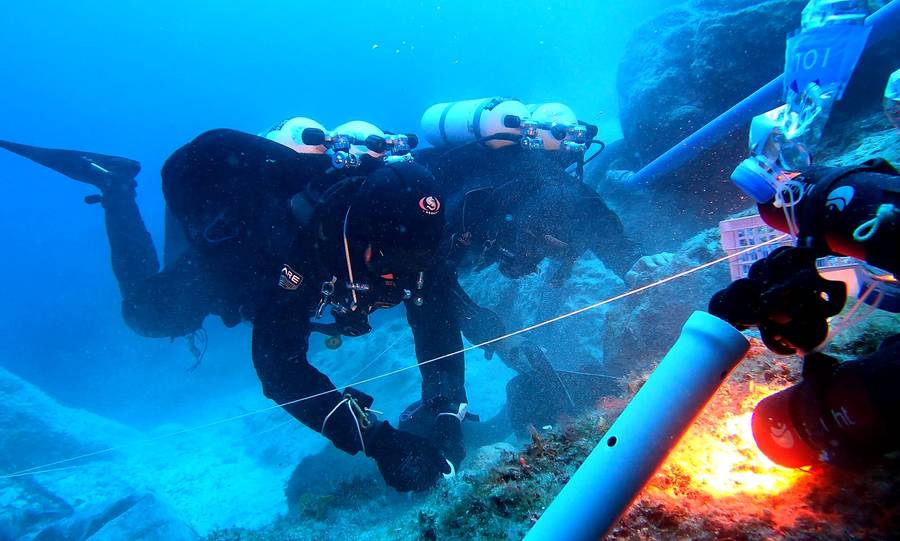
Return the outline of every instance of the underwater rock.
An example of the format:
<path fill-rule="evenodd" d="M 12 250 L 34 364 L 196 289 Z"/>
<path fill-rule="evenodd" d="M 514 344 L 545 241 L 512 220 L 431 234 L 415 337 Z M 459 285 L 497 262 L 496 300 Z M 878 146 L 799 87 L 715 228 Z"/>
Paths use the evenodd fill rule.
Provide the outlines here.
<path fill-rule="evenodd" d="M 662 358 L 679 335 L 682 325 L 694 310 L 706 310 L 711 296 L 731 282 L 727 264 L 723 263 L 697 272 L 620 301 L 609 308 L 603 329 L 604 368 L 607 374 L 622 376 L 634 371 L 639 373 L 649 369 L 648 363 L 655 363 Z M 708 229 L 685 242 L 679 250 L 670 264 L 653 270 L 640 277 L 638 285 L 667 277 L 723 256 L 718 229 Z"/>
<path fill-rule="evenodd" d="M 549 282 L 555 271 L 555 264 L 545 261 L 540 267 L 540 272 L 515 280 L 510 280 L 502 276 L 495 266 L 462 276 L 461 285 L 477 303 L 496 312 L 511 331 L 585 307 L 624 290 L 623 281 L 604 266 L 600 259 L 589 253 L 577 260 L 571 275 L 560 287 L 551 286 Z M 557 368 L 574 370 L 602 360 L 602 350 L 596 338 L 602 327 L 603 306 L 582 316 L 568 319 L 530 331 L 523 337 L 542 346 Z"/>
<path fill-rule="evenodd" d="M 661 14 L 636 30 L 620 63 L 617 82 L 624 138 L 645 164 L 781 73 L 784 66 L 785 37 L 800 25 L 800 13 L 808 2 L 804 0 L 737 1 L 733 0 L 695 0 Z M 888 40 L 878 44 L 864 54 L 842 101 L 835 109 L 825 136 L 831 138 L 844 131 L 846 121 L 854 122 L 862 115 L 881 111 L 881 95 L 900 50 L 900 44 Z M 736 138 L 741 156 L 745 153 L 746 135 L 741 129 Z"/>
<path fill-rule="evenodd" d="M 808 0 L 780 0 L 772 1 L 696 0 L 661 14 L 638 28 L 633 34 L 619 66 L 617 81 L 622 129 L 627 144 L 647 163 L 779 74 L 784 66 L 785 36 L 800 24 L 800 13 Z M 737 137 L 744 146 L 745 133 Z"/>
<path fill-rule="evenodd" d="M 900 165 L 900 134 L 887 121 L 885 116 L 879 112 L 858 120 L 857 129 L 847 130 L 836 134 L 825 141 L 819 150 L 824 165 L 840 167 L 844 166 L 857 165 L 875 157 L 884 158 L 896 166 Z"/>
<path fill-rule="evenodd" d="M 5 435 L 0 442 L 0 467 L 4 474 L 13 474 L 21 470 L 38 467 L 37 475 L 22 475 L 0 480 L 0 531 L 6 538 L 52 540 L 89 539 L 192 539 L 184 536 L 144 537 L 128 534 L 119 525 L 114 533 L 106 537 L 88 537 L 98 532 L 105 523 L 120 515 L 121 506 L 136 507 L 132 517 L 151 516 L 149 504 L 136 495 L 136 484 L 119 461 L 123 457 L 114 452 L 97 454 L 92 462 L 68 461 L 71 457 L 93 453 L 134 441 L 140 437 L 139 432 L 92 413 L 63 406 L 29 383 L 0 368 L 0 399 L 5 405 L 0 411 L 0 430 Z M 166 530 L 161 519 L 150 529 L 177 534 L 178 529 Z M 135 529 L 134 518 L 129 518 L 131 531 Z"/>
<path fill-rule="evenodd" d="M 488 470 L 507 456 L 515 455 L 518 451 L 516 447 L 506 442 L 500 442 L 490 445 L 483 446 L 476 451 L 472 457 L 467 460 L 466 464 L 466 468 L 471 470 L 482 471 Z"/>
<path fill-rule="evenodd" d="M 29 476 L 10 480 L 0 481 L 0 539 L 4 540 L 20 539 L 28 534 L 42 530 L 58 520 L 66 517 L 73 513 L 74 509 L 67 501 L 45 487 Z"/>
<path fill-rule="evenodd" d="M 294 470 L 285 487 L 285 494 L 290 512 L 297 512 L 299 503 L 310 499 L 330 493 L 334 487 L 342 483 L 349 483 L 361 480 L 373 480 L 380 484 L 381 476 L 374 461 L 363 455 L 350 455 L 329 444 L 318 453 L 303 458 Z"/>
<path fill-rule="evenodd" d="M 198 534 L 187 524 L 174 515 L 168 507 L 151 494 L 133 494 L 113 502 L 84 509 L 66 520 L 58 522 L 43 530 L 34 537 L 32 541 L 117 541 L 126 539 L 132 541 L 192 541 L 200 538 Z"/>
<path fill-rule="evenodd" d="M 136 437 L 138 432 L 106 418 L 85 411 L 64 407 L 48 396 L 38 388 L 0 367 L 0 401 L 4 406 L 0 410 L 0 431 L 4 436 L 0 441 L 0 472 L 11 472 L 44 464 L 109 447 Z"/>

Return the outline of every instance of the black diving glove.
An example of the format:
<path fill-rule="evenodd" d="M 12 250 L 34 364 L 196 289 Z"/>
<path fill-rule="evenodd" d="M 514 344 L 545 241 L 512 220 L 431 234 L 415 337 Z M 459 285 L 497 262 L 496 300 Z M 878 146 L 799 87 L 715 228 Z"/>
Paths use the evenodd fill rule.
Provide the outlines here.
<path fill-rule="evenodd" d="M 371 434 L 366 446 L 366 454 L 374 459 L 386 483 L 400 492 L 423 491 L 436 485 L 443 475 L 452 474 L 452 466 L 438 450 L 424 439 L 411 433 L 395 429 L 388 422 L 384 421 L 378 425 L 370 428 Z"/>
<path fill-rule="evenodd" d="M 466 449 L 463 441 L 462 420 L 467 416 L 467 404 L 452 403 L 443 397 L 437 397 L 425 403 L 417 401 L 407 407 L 400 417 L 399 428 L 404 431 L 423 437 L 434 446 L 458 469 L 466 454 Z"/>
<path fill-rule="evenodd" d="M 432 443 L 440 448 L 448 460 L 458 468 L 466 455 L 466 449 L 463 442 L 462 423 L 460 416 L 466 413 L 448 412 L 438 414 L 431 432 L 429 439 Z"/>

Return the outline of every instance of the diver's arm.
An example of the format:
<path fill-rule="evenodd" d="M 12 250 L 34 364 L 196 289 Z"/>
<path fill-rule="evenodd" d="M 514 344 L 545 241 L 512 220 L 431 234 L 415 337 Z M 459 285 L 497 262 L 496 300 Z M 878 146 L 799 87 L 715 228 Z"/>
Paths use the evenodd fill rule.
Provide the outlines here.
<path fill-rule="evenodd" d="M 459 322 L 452 308 L 449 296 L 449 284 L 456 282 L 453 271 L 446 269 L 434 273 L 421 305 L 417 306 L 414 301 L 405 301 L 407 317 L 413 334 L 416 352 L 422 376 L 422 398 L 423 402 L 439 399 L 454 404 L 467 402 L 464 386 L 465 375 L 464 356 L 461 352 L 436 361 L 432 360 L 463 349 L 462 336 Z"/>
<path fill-rule="evenodd" d="M 447 292 L 447 302 L 458 319 L 463 336 L 472 344 L 482 344 L 505 335 L 509 332 L 500 317 L 493 311 L 479 306 L 463 289 L 454 276 L 452 281 L 448 281 Z M 552 373 L 552 367 L 541 349 L 519 334 L 482 346 L 488 359 L 496 352 L 503 363 L 520 374 L 543 374 Z"/>
<path fill-rule="evenodd" d="M 338 391 L 330 379 L 310 364 L 307 359 L 309 331 L 309 304 L 301 294 L 283 294 L 279 291 L 278 297 L 262 307 L 253 320 L 252 353 L 253 362 L 265 396 L 280 405 L 287 412 L 306 426 L 326 436 L 340 449 L 351 454 L 363 450 L 355 417 L 348 413 L 349 408 L 336 408 L 342 401 L 346 392 L 352 394 L 366 407 L 372 403 L 372 399 L 363 393 L 350 389 L 342 393 Z"/>
<path fill-rule="evenodd" d="M 470 343 L 478 345 L 507 333 L 506 328 L 502 321 L 496 313 L 480 306 L 465 292 L 454 275 L 452 280 L 448 280 L 447 287 L 447 296 L 448 304 L 452 309 L 458 320 L 463 335 Z M 490 357 L 495 349 L 494 343 L 484 347 L 486 356 Z"/>

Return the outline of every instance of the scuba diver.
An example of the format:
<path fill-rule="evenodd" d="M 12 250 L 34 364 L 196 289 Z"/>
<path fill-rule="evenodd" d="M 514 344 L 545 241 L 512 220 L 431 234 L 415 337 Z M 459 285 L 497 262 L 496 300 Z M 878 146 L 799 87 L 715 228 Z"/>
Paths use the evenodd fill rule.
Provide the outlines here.
<path fill-rule="evenodd" d="M 833 167 L 812 164 L 811 155 L 829 111 L 829 94 L 815 83 L 804 92 L 805 96 L 755 119 L 751 128 L 751 157 L 736 169 L 731 179 L 757 202 L 760 215 L 768 225 L 797 237 L 797 247 L 781 247 L 752 265 L 746 278 L 738 280 L 712 297 L 709 311 L 740 329 L 757 327 L 766 346 L 777 354 L 803 354 L 802 382 L 763 399 L 753 413 L 752 426 L 757 445 L 772 461 L 788 467 L 804 467 L 824 463 L 841 467 L 860 467 L 890 452 L 900 451 L 900 393 L 900 334 L 886 338 L 875 352 L 853 360 L 840 360 L 821 351 L 830 336 L 829 319 L 842 311 L 847 299 L 847 284 L 826 279 L 817 273 L 816 258 L 835 255 L 852 257 L 864 263 L 857 271 L 860 295 L 845 321 L 865 304 L 898 314 L 900 306 L 900 172 L 884 159 L 874 159 L 855 166 Z M 885 110 L 897 129 L 895 80 L 898 72 L 893 75 L 885 93 Z M 806 123 L 791 131 L 792 107 Z"/>
<path fill-rule="evenodd" d="M 900 263 L 900 173 L 884 160 L 873 160 L 857 166 L 845 167 L 811 166 L 792 179 L 802 185 L 803 198 L 794 204 L 794 221 L 789 227 L 783 211 L 768 203 L 759 205 L 760 214 L 770 225 L 784 231 L 798 231 L 800 247 L 780 247 L 751 267 L 748 276 L 716 294 L 710 302 L 710 312 L 740 329 L 757 327 L 766 346 L 777 354 L 803 354 L 803 381 L 762 400 L 753 415 L 754 436 L 761 450 L 775 462 L 790 467 L 810 466 L 822 462 L 842 467 L 859 466 L 888 452 L 900 450 L 900 435 L 895 428 L 900 422 L 900 395 L 895 391 L 900 383 L 900 334 L 885 339 L 876 352 L 853 361 L 843 361 L 819 351 L 829 336 L 829 319 L 843 310 L 847 297 L 847 285 L 820 277 L 815 259 L 831 255 L 851 256 L 868 264 L 861 268 L 860 307 L 863 302 L 891 312 L 900 312 L 900 288 L 897 284 Z"/>
<path fill-rule="evenodd" d="M 579 178 L 585 162 L 584 153 L 595 142 L 596 128 L 578 120 L 570 108 L 557 102 L 527 106 L 513 99 L 490 98 L 433 105 L 422 116 L 422 132 L 433 147 L 414 151 L 416 162 L 424 164 L 447 189 L 448 229 L 442 251 L 459 267 L 479 270 L 494 264 L 505 277 L 514 279 L 538 272 L 538 266 L 547 258 L 558 264 L 549 280 L 550 286 L 560 286 L 569 278 L 575 261 L 589 249 L 630 286 L 656 267 L 671 261 L 671 253 L 642 257 L 637 244 L 629 240 L 617 215 Z M 512 338 L 493 344 L 503 361 L 519 373 L 507 386 L 507 412 L 517 433 L 527 435 L 528 426 L 555 425 L 560 415 L 568 415 L 593 405 L 600 394 L 616 393 L 617 389 L 591 384 L 591 392 L 575 400 L 541 349 L 528 340 L 515 337 L 516 345 L 511 353 L 503 350 L 513 344 Z M 458 309 L 464 314 L 464 336 L 482 341 L 506 334 L 506 328 L 499 316 L 476 305 L 467 296 Z"/>
<path fill-rule="evenodd" d="M 425 137 L 434 147 L 416 152 L 416 159 L 427 166 L 442 185 L 451 186 L 448 215 L 453 239 L 446 249 L 455 261 L 481 269 L 496 262 L 501 273 L 512 279 L 538 272 L 538 266 L 546 257 L 560 264 L 550 283 L 558 286 L 569 277 L 574 262 L 587 250 L 594 252 L 608 268 L 623 278 L 641 255 L 636 244 L 629 240 L 619 219 L 596 193 L 581 181 L 585 152 L 593 145 L 604 145 L 595 140 L 598 128 L 578 120 L 571 108 L 559 103 L 526 105 L 514 99 L 489 98 L 432 105 L 423 115 L 421 125 Z"/>
<path fill-rule="evenodd" d="M 437 104 L 427 109 L 422 118 L 422 129 L 426 138 L 435 147 L 416 152 L 416 158 L 433 172 L 440 182 L 453 187 L 448 214 L 453 238 L 447 249 L 454 260 L 480 268 L 496 263 L 505 276 L 516 278 L 537 272 L 539 264 L 546 258 L 559 262 L 559 267 L 550 279 L 551 285 L 559 285 L 569 277 L 574 262 L 588 249 L 601 258 L 608 268 L 623 278 L 641 256 L 637 244 L 629 240 L 620 221 L 598 194 L 583 183 L 584 165 L 601 155 L 606 145 L 595 139 L 597 127 L 578 120 L 571 108 L 559 103 L 525 105 L 515 99 L 490 98 Z M 595 144 L 600 149 L 587 160 L 584 154 Z"/>
<path fill-rule="evenodd" d="M 530 427 L 557 423 L 560 417 L 575 413 L 577 405 L 558 374 L 540 348 L 523 337 L 513 336 L 485 346 L 485 355 L 489 360 L 495 354 L 518 374 L 507 385 L 507 406 L 493 419 L 482 422 L 465 424 L 466 439 L 490 444 L 505 438 L 512 432 L 528 438 Z M 275 125 L 265 136 L 299 152 L 309 152 L 309 144 L 324 144 L 331 153 L 339 148 L 341 138 L 349 134 L 361 142 L 372 136 L 390 138 L 394 135 L 387 135 L 371 125 L 363 126 L 356 122 L 344 124 L 329 132 L 321 124 L 306 118 L 295 118 Z M 443 282 L 446 289 L 447 310 L 455 318 L 465 338 L 472 344 L 481 344 L 507 333 L 505 326 L 496 314 L 476 304 L 461 287 L 454 270 L 448 272 Z M 419 401 L 410 405 L 400 418 L 400 427 L 426 436 L 432 415 Z M 445 212 L 453 213 L 454 201 L 459 199 L 458 188 L 443 182 L 444 195 L 442 206 Z M 457 266 L 457 261 L 448 256 L 447 241 L 455 230 L 448 224 L 443 235 L 440 259 L 448 261 L 448 270 Z M 351 156 L 339 159 L 340 164 L 353 162 Z M 414 136 L 409 135 L 410 147 L 415 147 Z M 476 420 L 478 416 L 470 414 L 465 419 Z M 542 396 L 544 400 L 534 401 L 533 396 Z M 426 152 L 416 156 L 428 156 Z"/>
<path fill-rule="evenodd" d="M 641 255 L 636 244 L 628 239 L 621 222 L 598 195 L 582 182 L 565 172 L 568 164 L 561 153 L 537 152 L 514 145 L 493 150 L 481 144 L 449 149 L 426 149 L 416 153 L 416 160 L 426 165 L 442 184 L 453 187 L 448 205 L 452 240 L 446 249 L 457 264 L 473 266 L 479 270 L 497 262 L 499 271 L 506 277 L 517 278 L 538 272 L 538 265 L 545 259 L 551 259 L 560 265 L 550 279 L 551 285 L 559 286 L 568 279 L 575 261 L 588 249 L 602 259 L 606 266 L 623 279 Z"/>
<path fill-rule="evenodd" d="M 152 337 L 183 337 L 199 330 L 206 315 L 219 315 L 228 327 L 245 320 L 253 323 L 253 360 L 265 395 L 282 405 L 287 412 L 349 453 L 361 452 L 374 459 L 386 482 L 399 491 L 424 490 L 455 468 L 465 455 L 460 424 L 466 408 L 463 355 L 446 355 L 463 348 L 456 320 L 446 313 L 444 270 L 435 257 L 444 224 L 441 197 L 429 172 L 411 163 L 381 164 L 371 159 L 369 168 L 352 175 L 331 168 L 330 156 L 301 154 L 261 137 L 223 129 L 204 133 L 173 153 L 162 168 L 163 190 L 168 207 L 187 241 L 187 249 L 161 270 L 151 238 L 144 225 L 135 201 L 137 162 L 105 155 L 0 142 L 2 147 L 101 190 L 87 201 L 103 203 L 114 271 L 122 293 L 124 320 L 139 334 Z M 350 334 L 367 331 L 369 312 L 405 302 L 419 360 L 441 359 L 421 364 L 423 409 L 431 415 L 426 427 L 428 439 L 396 428 L 374 417 L 371 397 L 353 388 L 341 392 L 305 359 L 314 317 L 330 306 L 337 325 Z M 306 223 L 298 223 L 292 196 L 319 191 L 322 197 Z"/>
<path fill-rule="evenodd" d="M 558 264 L 550 279 L 550 285 L 561 286 L 570 275 L 574 263 L 588 248 L 601 256 L 609 268 L 625 279 L 639 255 L 636 245 L 625 238 L 621 222 L 596 193 L 564 171 L 566 164 L 559 153 L 533 151 L 516 145 L 495 149 L 478 144 L 454 148 L 430 148 L 415 152 L 416 162 L 425 164 L 449 193 L 446 204 L 449 221 L 441 251 L 456 267 L 480 270 L 494 264 L 505 277 L 515 279 L 538 272 L 538 265 L 546 258 Z M 508 417 L 514 432 L 521 437 L 528 437 L 530 426 L 557 425 L 561 417 L 573 416 L 594 404 L 599 395 L 618 392 L 609 386 L 591 385 L 591 393 L 575 392 L 575 387 L 568 387 L 540 347 L 527 338 L 516 336 L 491 344 L 487 349 L 488 356 L 495 350 L 500 360 L 518 373 L 507 385 L 507 407 L 502 414 Z M 476 304 L 461 288 L 454 293 L 457 310 L 462 316 L 464 336 L 473 343 L 480 343 L 506 334 L 509 329 L 499 315 Z"/>

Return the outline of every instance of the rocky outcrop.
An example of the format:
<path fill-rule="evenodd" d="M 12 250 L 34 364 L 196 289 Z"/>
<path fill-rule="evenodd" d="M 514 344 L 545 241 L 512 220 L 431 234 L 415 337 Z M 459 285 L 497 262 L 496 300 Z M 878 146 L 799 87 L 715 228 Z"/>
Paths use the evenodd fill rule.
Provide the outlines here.
<path fill-rule="evenodd" d="M 620 63 L 617 80 L 623 141 L 609 147 L 610 154 L 589 171 L 588 184 L 595 185 L 626 223 L 643 224 L 662 213 L 674 218 L 665 228 L 645 228 L 639 238 L 652 251 L 672 249 L 691 233 L 685 224 L 711 226 L 718 220 L 751 204 L 729 180 L 732 170 L 747 154 L 747 127 L 741 127 L 713 147 L 658 182 L 653 189 L 630 192 L 619 190 L 606 173 L 619 167 L 639 169 L 776 76 L 783 72 L 786 35 L 799 26 L 800 13 L 808 0 L 692 0 L 662 13 L 637 29 Z M 845 95 L 832 112 L 817 160 L 823 163 L 844 152 L 846 147 L 839 143 L 852 133 L 861 139 L 890 127 L 881 114 L 881 95 L 891 71 L 897 68 L 896 58 L 900 57 L 900 40 L 884 40 L 864 53 Z M 875 122 L 861 126 L 860 119 L 873 118 Z M 882 3 L 870 2 L 875 9 Z"/>
<path fill-rule="evenodd" d="M 114 451 L 91 454 L 135 441 L 140 436 L 138 432 L 105 418 L 84 411 L 64 407 L 27 382 L 0 368 L 0 431 L 5 435 L 0 441 L 0 472 L 7 477 L 0 478 L 0 539 L 46 541 L 166 540 L 179 541 L 196 539 L 198 534 L 156 497 L 135 485 Z M 91 460 L 67 460 L 82 455 Z"/>
<path fill-rule="evenodd" d="M 619 67 L 617 82 L 620 106 L 620 119 L 625 139 L 645 163 L 659 155 L 780 73 L 784 66 L 785 35 L 798 26 L 800 12 L 808 0 L 739 1 L 731 0 L 698 0 L 665 12 L 642 26 L 633 34 Z"/>
<path fill-rule="evenodd" d="M 45 528 L 33 537 L 33 541 L 117 541 L 121 540 L 138 541 L 193 541 L 199 539 L 198 534 L 187 524 L 180 519 L 164 504 L 151 494 L 132 494 L 119 500 L 82 510 Z"/>
<path fill-rule="evenodd" d="M 639 374 L 647 371 L 661 359 L 678 337 L 682 325 L 694 310 L 706 310 L 710 299 L 715 292 L 727 286 L 731 282 L 727 262 L 719 264 L 646 291 L 639 295 L 627 298 L 610 307 L 603 328 L 604 367 L 610 374 L 625 375 L 634 372 Z M 712 229 L 702 232 L 684 243 L 669 265 L 659 267 L 641 277 L 641 282 L 648 283 L 671 276 L 723 256 L 718 229 Z"/>
<path fill-rule="evenodd" d="M 84 411 L 63 407 L 31 384 L 0 368 L 0 402 L 3 406 L 0 410 L 0 423 L 4 436 L 0 441 L 0 471 L 9 472 L 53 462 L 80 454 L 93 452 L 135 437 L 138 433 L 110 420 Z"/>

